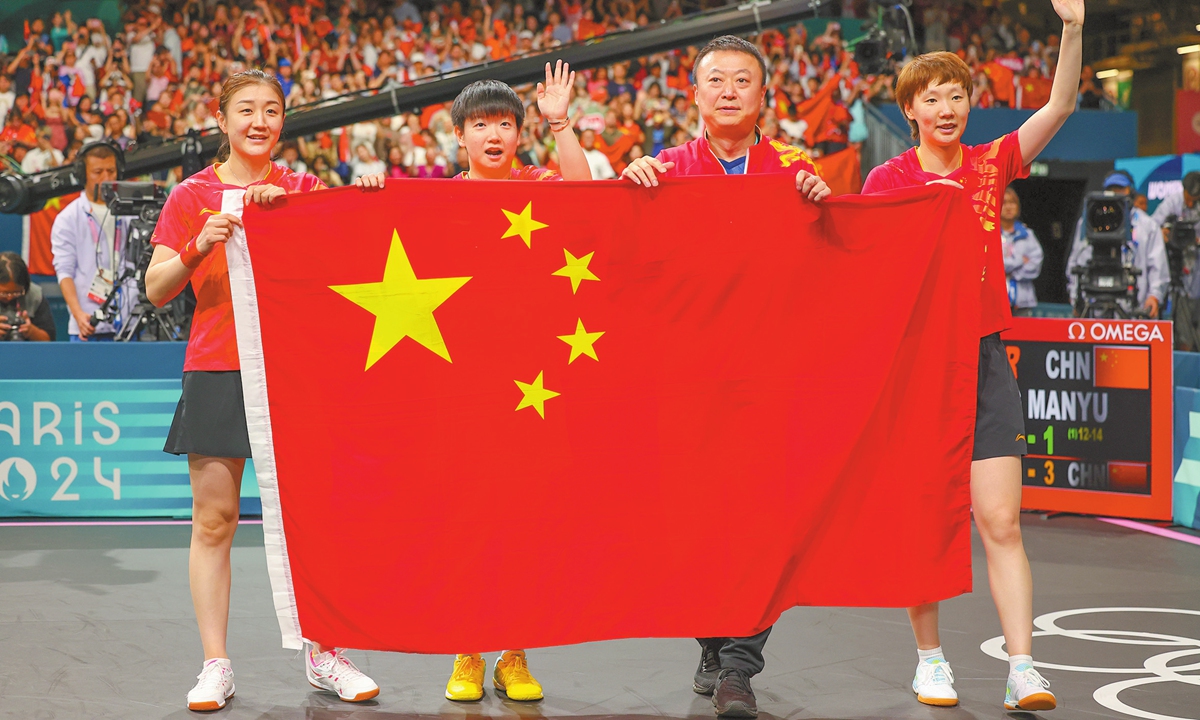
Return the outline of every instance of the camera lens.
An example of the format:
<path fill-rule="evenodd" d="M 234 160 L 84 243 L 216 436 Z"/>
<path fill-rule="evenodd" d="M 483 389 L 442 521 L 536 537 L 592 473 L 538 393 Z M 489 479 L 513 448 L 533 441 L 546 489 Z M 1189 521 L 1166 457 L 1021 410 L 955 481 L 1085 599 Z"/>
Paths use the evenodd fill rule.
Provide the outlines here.
<path fill-rule="evenodd" d="M 27 185 L 23 182 L 21 177 L 10 174 L 0 175 L 0 212 L 11 213 L 22 207 L 28 199 L 29 193 Z"/>
<path fill-rule="evenodd" d="M 1113 232 L 1121 229 L 1125 221 L 1125 214 L 1121 203 L 1114 201 L 1100 201 L 1094 203 L 1089 207 L 1087 220 L 1089 229 L 1093 232 Z"/>

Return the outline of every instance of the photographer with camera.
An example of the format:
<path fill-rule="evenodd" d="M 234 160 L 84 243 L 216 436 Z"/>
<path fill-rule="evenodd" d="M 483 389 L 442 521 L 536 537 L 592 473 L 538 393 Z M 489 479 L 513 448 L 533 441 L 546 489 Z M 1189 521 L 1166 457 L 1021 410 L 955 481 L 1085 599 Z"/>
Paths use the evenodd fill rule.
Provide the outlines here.
<path fill-rule="evenodd" d="M 1192 171 L 1183 176 L 1180 188 L 1163 198 L 1151 216 L 1153 220 L 1163 228 L 1164 241 L 1170 244 L 1169 226 L 1177 224 L 1191 224 L 1197 237 L 1193 244 L 1196 245 L 1195 264 L 1188 263 L 1192 269 L 1185 280 L 1188 296 L 1195 299 L 1200 298 L 1200 272 L 1195 269 L 1196 265 L 1200 265 L 1200 171 Z"/>
<path fill-rule="evenodd" d="M 1170 278 L 1170 283 L 1167 297 L 1170 310 L 1170 319 L 1174 322 L 1176 350 L 1194 351 L 1200 348 L 1200 172 L 1194 171 L 1186 174 L 1182 179 L 1181 186 L 1162 199 L 1151 218 L 1162 227 Z"/>
<path fill-rule="evenodd" d="M 0 341 L 53 341 L 56 336 L 56 330 L 49 306 L 44 300 L 40 286 L 31 283 L 28 269 L 20 256 L 11 252 L 2 252 L 0 256 Z"/>
<path fill-rule="evenodd" d="M 1161 228 L 1149 215 L 1132 206 L 1130 220 L 1132 227 L 1131 240 L 1125 245 L 1129 263 L 1139 271 L 1137 282 L 1137 303 L 1148 317 L 1157 318 L 1163 305 L 1170 277 L 1164 243 L 1160 242 Z M 1080 277 L 1072 272 L 1073 268 L 1087 265 L 1093 255 L 1092 245 L 1086 241 L 1083 229 L 1084 218 L 1080 217 L 1076 227 L 1072 248 L 1067 265 L 1068 293 L 1075 299 Z M 1114 171 L 1104 179 L 1104 191 L 1128 196 L 1132 191 L 1132 178 L 1124 171 Z M 1139 308 L 1128 307 L 1124 309 L 1131 314 Z"/>
<path fill-rule="evenodd" d="M 114 217 L 100 197 L 100 184 L 117 180 L 117 153 L 109 144 L 95 143 L 82 148 L 79 161 L 84 165 L 85 191 L 56 217 L 51 232 L 53 262 L 62 292 L 71 315 L 68 332 L 71 341 L 112 340 L 119 326 L 127 322 L 138 297 L 137 283 L 131 277 L 121 287 L 113 309 L 115 317 L 96 318 L 94 314 L 111 294 L 124 268 L 122 244 L 127 236 L 127 219 Z"/>

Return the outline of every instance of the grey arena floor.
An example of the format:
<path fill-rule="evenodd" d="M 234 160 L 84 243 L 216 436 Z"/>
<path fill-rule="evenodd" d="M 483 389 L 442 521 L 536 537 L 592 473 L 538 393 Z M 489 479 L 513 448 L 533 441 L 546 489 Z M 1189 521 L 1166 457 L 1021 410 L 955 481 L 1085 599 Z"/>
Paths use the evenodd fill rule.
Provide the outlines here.
<path fill-rule="evenodd" d="M 202 659 L 187 589 L 187 526 L 0 527 L 0 718 L 186 718 L 184 699 Z M 1036 660 L 1076 669 L 1044 669 L 1060 701 L 1059 709 L 1042 715 L 1054 719 L 1099 718 L 1200 719 L 1200 547 L 1084 518 L 1026 516 L 1022 519 L 1036 582 L 1035 617 L 1070 610 L 1056 622 L 1065 631 L 1034 639 Z M 530 651 L 531 667 L 546 689 L 546 701 L 526 706 L 497 698 L 490 689 L 481 703 L 458 705 L 441 697 L 452 660 L 448 657 L 352 652 L 355 661 L 383 687 L 377 702 L 353 706 L 311 689 L 304 680 L 301 659 L 282 649 L 270 599 L 260 525 L 241 526 L 233 553 L 234 583 L 229 644 L 239 690 L 226 709 L 211 717 L 256 719 L 443 718 L 712 718 L 712 705 L 689 688 L 699 646 L 687 639 L 619 641 Z M 987 587 L 984 558 L 975 538 L 975 593 L 942 605 L 943 643 L 956 674 L 961 703 L 956 709 L 919 706 L 908 687 L 916 661 L 912 637 L 902 610 L 795 608 L 784 615 L 767 645 L 767 670 L 754 679 L 762 718 L 906 718 L 938 720 L 1035 716 L 1001 709 L 1007 664 L 984 653 L 980 646 L 1000 632 Z M 1113 608 L 1155 608 L 1163 611 L 1099 610 Z"/>

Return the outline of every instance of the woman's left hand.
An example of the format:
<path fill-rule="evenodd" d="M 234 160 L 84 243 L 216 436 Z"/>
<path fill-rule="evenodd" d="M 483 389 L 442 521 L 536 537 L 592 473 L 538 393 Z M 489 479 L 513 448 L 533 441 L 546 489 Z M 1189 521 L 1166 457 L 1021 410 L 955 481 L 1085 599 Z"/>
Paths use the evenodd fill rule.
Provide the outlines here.
<path fill-rule="evenodd" d="M 244 203 L 253 203 L 265 207 L 270 207 L 277 200 L 287 195 L 287 191 L 280 187 L 273 185 L 266 184 L 264 185 L 257 185 L 247 188 L 244 198 Z"/>
<path fill-rule="evenodd" d="M 570 65 L 558 59 L 552 71 L 549 61 L 545 66 L 545 82 L 538 82 L 536 88 L 538 109 L 542 116 L 551 123 L 555 123 L 567 118 L 571 95 L 575 79 L 575 73 L 570 71 Z"/>
<path fill-rule="evenodd" d="M 1083 26 L 1085 14 L 1084 0 L 1051 0 L 1054 9 L 1066 26 L 1067 25 Z"/>
<path fill-rule="evenodd" d="M 358 188 L 369 191 L 374 191 L 381 190 L 385 187 L 386 173 L 374 173 L 361 176 L 355 179 L 354 184 Z"/>

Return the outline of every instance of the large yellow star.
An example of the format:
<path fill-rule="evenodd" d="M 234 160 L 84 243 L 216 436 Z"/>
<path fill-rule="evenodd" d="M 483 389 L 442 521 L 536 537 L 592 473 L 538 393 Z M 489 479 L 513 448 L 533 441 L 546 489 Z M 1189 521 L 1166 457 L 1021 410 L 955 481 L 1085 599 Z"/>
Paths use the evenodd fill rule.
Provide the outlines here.
<path fill-rule="evenodd" d="M 544 372 L 539 372 L 537 378 L 530 384 L 514 381 L 523 393 L 523 397 L 516 408 L 517 411 L 527 407 L 533 407 L 543 419 L 545 417 L 544 404 L 546 400 L 559 396 L 559 393 L 544 388 L 543 381 Z"/>
<path fill-rule="evenodd" d="M 598 361 L 598 357 L 594 348 L 594 344 L 605 332 L 586 332 L 581 319 L 578 319 L 576 329 L 573 335 L 556 336 L 571 347 L 569 360 L 569 364 L 582 355 L 586 355 Z"/>
<path fill-rule="evenodd" d="M 451 358 L 432 312 L 467 282 L 471 277 L 417 279 L 397 231 L 394 230 L 382 282 L 329 286 L 334 291 L 375 315 L 376 319 L 372 335 L 365 370 L 369 368 L 407 336 L 449 362 Z"/>
<path fill-rule="evenodd" d="M 534 231 L 548 227 L 548 225 L 532 219 L 531 212 L 531 202 L 518 214 L 502 208 L 502 211 L 510 222 L 510 226 L 502 236 L 502 240 L 514 236 L 520 236 L 528 248 L 531 248 L 531 236 Z"/>
<path fill-rule="evenodd" d="M 589 280 L 597 281 L 601 280 L 588 269 L 589 264 L 595 252 L 591 252 L 580 258 L 574 257 L 569 251 L 564 248 L 564 252 L 567 265 L 551 274 L 570 278 L 573 294 L 575 294 L 582 280 Z"/>

